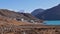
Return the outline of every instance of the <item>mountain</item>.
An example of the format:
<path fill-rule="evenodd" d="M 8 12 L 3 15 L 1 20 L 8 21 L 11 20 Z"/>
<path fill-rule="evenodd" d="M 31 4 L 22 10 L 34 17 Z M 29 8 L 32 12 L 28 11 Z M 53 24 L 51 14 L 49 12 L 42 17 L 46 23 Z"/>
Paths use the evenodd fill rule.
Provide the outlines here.
<path fill-rule="evenodd" d="M 32 23 L 31 21 L 35 21 L 33 22 L 37 21 L 39 23 L 40 23 L 40 19 L 35 18 L 35 17 L 28 13 L 24 13 L 16 12 L 6 9 L 0 9 L 0 15 L 6 17 L 8 17 L 13 19 L 14 18 L 19 21 L 20 20 L 22 20 Z"/>
<path fill-rule="evenodd" d="M 31 14 L 36 17 L 37 14 L 38 16 L 38 13 L 41 13 L 45 10 L 43 9 L 39 9 L 41 8 L 37 9 L 34 10 L 34 12 L 33 10 Z"/>
<path fill-rule="evenodd" d="M 45 12 L 39 13 L 35 16 L 40 19 L 47 20 L 60 20 L 60 4 L 58 5 L 46 10 L 43 11 Z"/>
<path fill-rule="evenodd" d="M 46 10 L 42 13 L 43 19 L 46 20 L 60 20 L 60 3 L 59 5 Z"/>

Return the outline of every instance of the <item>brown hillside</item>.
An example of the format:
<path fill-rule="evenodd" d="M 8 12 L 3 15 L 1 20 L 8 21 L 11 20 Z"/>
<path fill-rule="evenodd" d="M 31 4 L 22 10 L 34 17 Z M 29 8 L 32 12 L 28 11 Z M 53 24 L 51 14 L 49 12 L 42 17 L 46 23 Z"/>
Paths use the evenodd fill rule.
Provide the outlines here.
<path fill-rule="evenodd" d="M 0 9 L 0 15 L 11 18 L 14 19 L 12 18 L 16 18 L 16 20 L 20 20 L 23 19 L 28 22 L 31 22 L 32 19 L 34 22 L 42 23 L 43 22 L 38 19 L 32 16 L 31 14 L 27 13 L 20 13 L 9 10 L 5 9 Z"/>

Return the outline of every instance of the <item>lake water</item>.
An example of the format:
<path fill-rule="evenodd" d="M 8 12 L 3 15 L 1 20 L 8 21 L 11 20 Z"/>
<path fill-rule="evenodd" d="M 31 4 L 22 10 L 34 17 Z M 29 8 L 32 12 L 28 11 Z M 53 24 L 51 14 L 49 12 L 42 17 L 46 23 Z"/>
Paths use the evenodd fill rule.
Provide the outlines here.
<path fill-rule="evenodd" d="M 44 21 L 45 24 L 52 25 L 60 25 L 60 21 Z"/>

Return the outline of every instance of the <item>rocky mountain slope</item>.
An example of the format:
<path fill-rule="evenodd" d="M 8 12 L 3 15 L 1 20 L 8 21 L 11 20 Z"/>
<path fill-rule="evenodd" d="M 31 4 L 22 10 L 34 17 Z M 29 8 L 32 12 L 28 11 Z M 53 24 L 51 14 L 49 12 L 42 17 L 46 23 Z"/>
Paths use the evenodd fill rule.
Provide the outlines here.
<path fill-rule="evenodd" d="M 16 20 L 20 21 L 18 20 L 24 20 L 29 22 L 34 21 L 40 22 L 40 19 L 35 18 L 35 17 L 28 13 L 23 13 L 15 12 L 10 10 L 4 9 L 0 9 L 0 15 L 3 16 L 10 18 L 13 18 L 11 19 L 16 18 Z"/>
<path fill-rule="evenodd" d="M 40 19 L 47 20 L 60 20 L 60 4 L 58 5 L 46 10 L 43 11 L 45 12 L 39 13 L 35 16 Z"/>
<path fill-rule="evenodd" d="M 45 10 L 43 9 L 39 9 L 41 8 L 37 9 L 34 10 L 34 12 L 33 10 L 31 14 L 36 17 L 36 15 L 40 14 Z"/>

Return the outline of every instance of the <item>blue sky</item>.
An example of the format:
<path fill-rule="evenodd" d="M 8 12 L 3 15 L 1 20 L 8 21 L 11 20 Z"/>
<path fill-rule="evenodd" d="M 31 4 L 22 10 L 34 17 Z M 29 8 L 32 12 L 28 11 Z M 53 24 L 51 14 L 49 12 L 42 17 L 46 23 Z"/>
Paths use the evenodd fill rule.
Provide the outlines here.
<path fill-rule="evenodd" d="M 19 11 L 20 10 L 24 10 L 25 12 L 29 12 L 29 13 L 34 10 L 39 8 L 46 9 L 50 8 L 59 4 L 60 2 L 60 0 L 0 0 L 0 8 L 3 9 L 7 9 Z"/>

